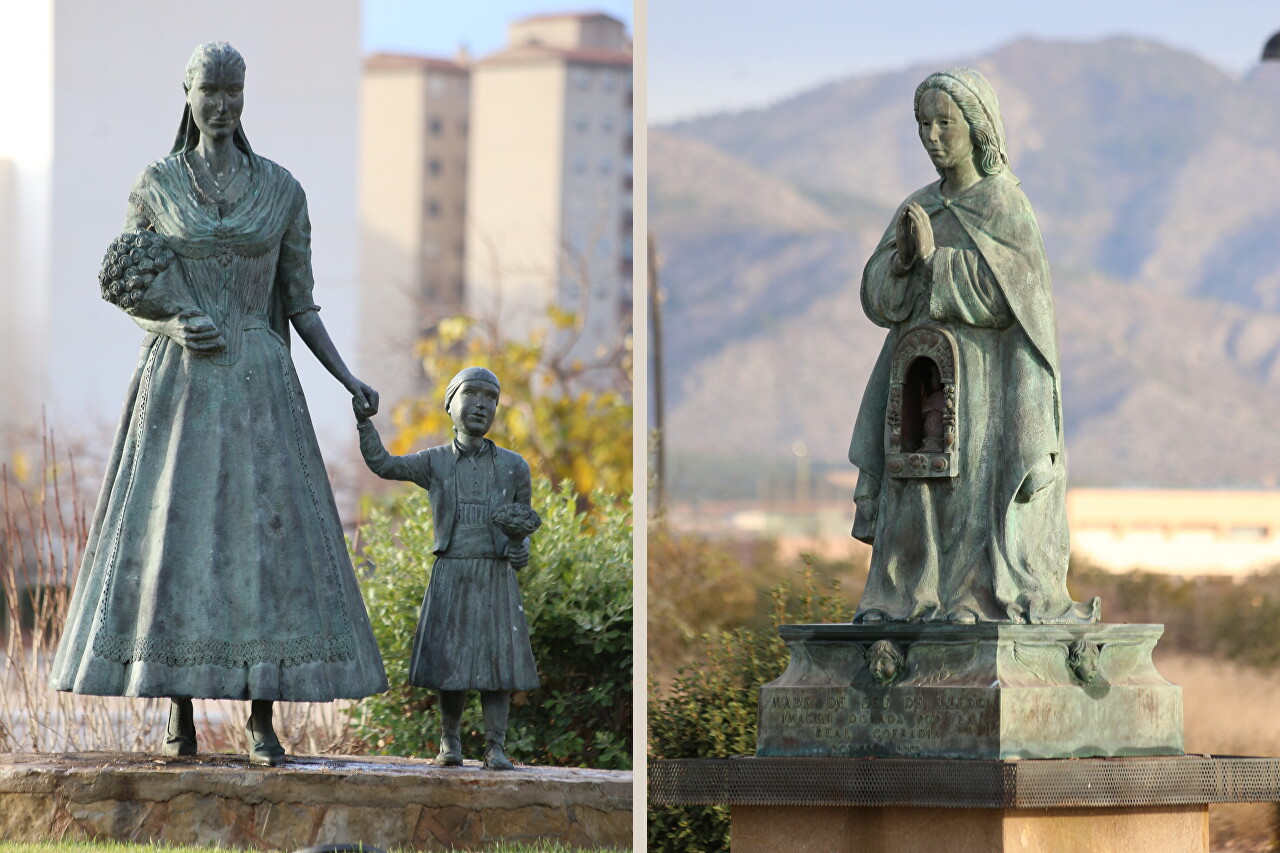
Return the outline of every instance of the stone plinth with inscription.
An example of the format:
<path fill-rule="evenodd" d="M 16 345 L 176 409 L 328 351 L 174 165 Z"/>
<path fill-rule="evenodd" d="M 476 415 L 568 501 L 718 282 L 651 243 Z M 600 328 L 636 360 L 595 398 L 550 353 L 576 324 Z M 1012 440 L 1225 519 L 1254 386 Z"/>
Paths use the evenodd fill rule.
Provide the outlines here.
<path fill-rule="evenodd" d="M 780 628 L 790 652 L 790 665 L 779 679 L 761 688 L 757 750 L 759 756 L 976 758 L 995 759 L 1183 754 L 1182 691 L 1158 675 L 1150 655 L 1163 629 L 1160 625 L 1036 625 L 992 623 L 965 626 L 893 623 L 876 625 L 793 625 Z"/>

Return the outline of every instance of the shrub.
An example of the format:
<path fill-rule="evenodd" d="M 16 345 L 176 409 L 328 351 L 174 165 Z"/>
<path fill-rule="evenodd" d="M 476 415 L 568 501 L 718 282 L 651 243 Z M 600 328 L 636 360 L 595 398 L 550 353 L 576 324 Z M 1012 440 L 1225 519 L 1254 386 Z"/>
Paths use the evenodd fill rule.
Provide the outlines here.
<path fill-rule="evenodd" d="M 546 478 L 534 480 L 533 504 L 545 521 L 534 537 L 530 564 L 520 571 L 520 587 L 542 685 L 536 692 L 513 694 L 507 752 L 519 760 L 535 764 L 620 769 L 630 768 L 632 700 L 632 592 L 631 509 L 629 500 L 597 494 L 591 499 L 595 510 L 590 517 L 577 510 L 578 499 L 568 482 L 554 492 Z M 420 605 L 431 576 L 432 520 L 426 492 L 417 488 L 394 508 L 375 511 L 357 533 L 355 559 L 369 565 L 360 583 L 391 684 L 388 693 L 363 699 L 357 709 L 359 734 L 381 754 L 430 757 L 438 750 L 439 724 L 436 692 L 407 685 L 410 652 Z M 464 755 L 477 756 L 483 752 L 483 728 L 478 702 L 472 694 L 462 721 Z"/>
<path fill-rule="evenodd" d="M 716 758 L 755 754 L 758 689 L 779 676 L 785 667 L 788 653 L 775 628 L 783 624 L 848 621 L 850 604 L 839 593 L 839 582 L 832 581 L 825 592 L 818 589 L 813 561 L 806 558 L 798 596 L 789 581 L 771 589 L 773 628 L 755 630 L 743 628 L 702 635 L 703 658 L 697 665 L 679 670 L 670 690 L 660 697 L 651 686 L 649 706 L 649 754 L 651 759 Z M 729 810 L 727 806 L 651 807 L 648 822 L 648 850 L 685 853 L 710 853 L 728 850 Z"/>
<path fill-rule="evenodd" d="M 1146 622 L 1163 624 L 1166 630 L 1157 649 L 1205 655 L 1269 670 L 1280 664 L 1280 567 L 1242 576 L 1180 576 L 1136 570 L 1122 573 L 1107 572 L 1073 556 L 1069 582 L 1072 590 L 1081 589 L 1079 600 L 1098 593 L 1102 598 L 1104 619 L 1109 622 Z"/>
<path fill-rule="evenodd" d="M 670 684 L 678 667 L 687 666 L 706 653 L 700 637 L 738 628 L 765 629 L 771 626 L 770 590 L 786 580 L 807 572 L 808 583 L 826 587 L 838 579 L 845 589 L 860 590 L 866 578 L 867 559 L 856 557 L 826 557 L 796 552 L 794 545 L 770 539 L 720 539 L 679 531 L 660 519 L 651 521 L 648 540 L 648 671 L 660 691 Z M 851 602 L 844 619 L 850 619 L 853 611 Z"/>
<path fill-rule="evenodd" d="M 653 525 L 648 540 L 648 619 L 651 626 L 647 648 L 649 672 L 662 685 L 679 666 L 690 663 L 693 655 L 703 653 L 698 640 L 703 634 L 739 627 L 757 618 L 763 606 L 758 600 L 763 591 L 756 588 L 763 574 L 760 552 L 765 550 L 772 558 L 773 542 L 757 547 L 708 540 L 698 536 L 676 534 L 663 526 Z"/>

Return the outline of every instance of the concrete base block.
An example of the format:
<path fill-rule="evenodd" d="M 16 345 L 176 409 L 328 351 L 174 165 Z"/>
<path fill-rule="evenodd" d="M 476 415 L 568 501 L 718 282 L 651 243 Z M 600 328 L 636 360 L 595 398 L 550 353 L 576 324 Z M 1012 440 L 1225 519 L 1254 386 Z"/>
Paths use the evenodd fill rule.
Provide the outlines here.
<path fill-rule="evenodd" d="M 731 813 L 731 853 L 892 853 L 1059 853 L 1208 853 L 1208 807 L 1202 804 L 1132 808 L 970 809 L 883 807 L 761 806 L 733 805 Z"/>

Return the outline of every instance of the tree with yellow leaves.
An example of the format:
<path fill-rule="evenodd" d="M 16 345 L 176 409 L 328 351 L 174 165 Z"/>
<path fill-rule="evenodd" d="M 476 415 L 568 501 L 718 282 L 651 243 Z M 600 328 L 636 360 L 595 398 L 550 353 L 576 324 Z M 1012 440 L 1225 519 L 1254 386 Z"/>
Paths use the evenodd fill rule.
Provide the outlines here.
<path fill-rule="evenodd" d="M 442 404 L 444 382 L 466 366 L 481 365 L 493 371 L 502 380 L 502 399 L 491 434 L 502 437 L 500 443 L 516 449 L 529 463 L 535 476 L 546 476 L 555 487 L 568 480 L 584 501 L 595 490 L 614 495 L 628 494 L 632 487 L 632 415 L 629 340 L 620 340 L 615 348 L 590 364 L 568 357 L 580 327 L 577 316 L 553 307 L 548 312 L 550 322 L 525 341 L 504 340 L 495 324 L 462 315 L 441 320 L 434 335 L 421 340 L 417 347 L 426 375 L 440 386 L 429 398 L 409 401 L 396 408 L 392 419 L 397 431 L 389 450 L 397 455 L 446 440 L 452 423 Z"/>

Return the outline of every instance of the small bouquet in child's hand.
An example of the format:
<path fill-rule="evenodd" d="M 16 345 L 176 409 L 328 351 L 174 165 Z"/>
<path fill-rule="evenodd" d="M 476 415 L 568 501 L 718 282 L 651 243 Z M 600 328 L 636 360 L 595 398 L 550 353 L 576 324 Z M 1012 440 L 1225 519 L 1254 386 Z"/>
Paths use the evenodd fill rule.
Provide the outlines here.
<path fill-rule="evenodd" d="M 527 505 L 518 503 L 510 503 L 499 508 L 492 517 L 492 521 L 517 545 L 523 542 L 524 538 L 530 535 L 540 527 L 542 521 L 537 512 Z"/>
<path fill-rule="evenodd" d="M 176 255 L 159 234 L 144 230 L 123 233 L 112 241 L 103 259 L 99 275 L 102 298 L 132 315 L 155 320 L 172 317 L 191 307 L 175 300 L 183 290 L 180 267 L 175 263 Z"/>
<path fill-rule="evenodd" d="M 512 503 L 501 506 L 492 517 L 492 522 L 510 539 L 515 550 L 508 553 L 512 568 L 519 569 L 528 563 L 528 549 L 524 542 L 525 538 L 538 529 L 542 522 L 541 518 L 530 506 L 519 503 Z"/>

